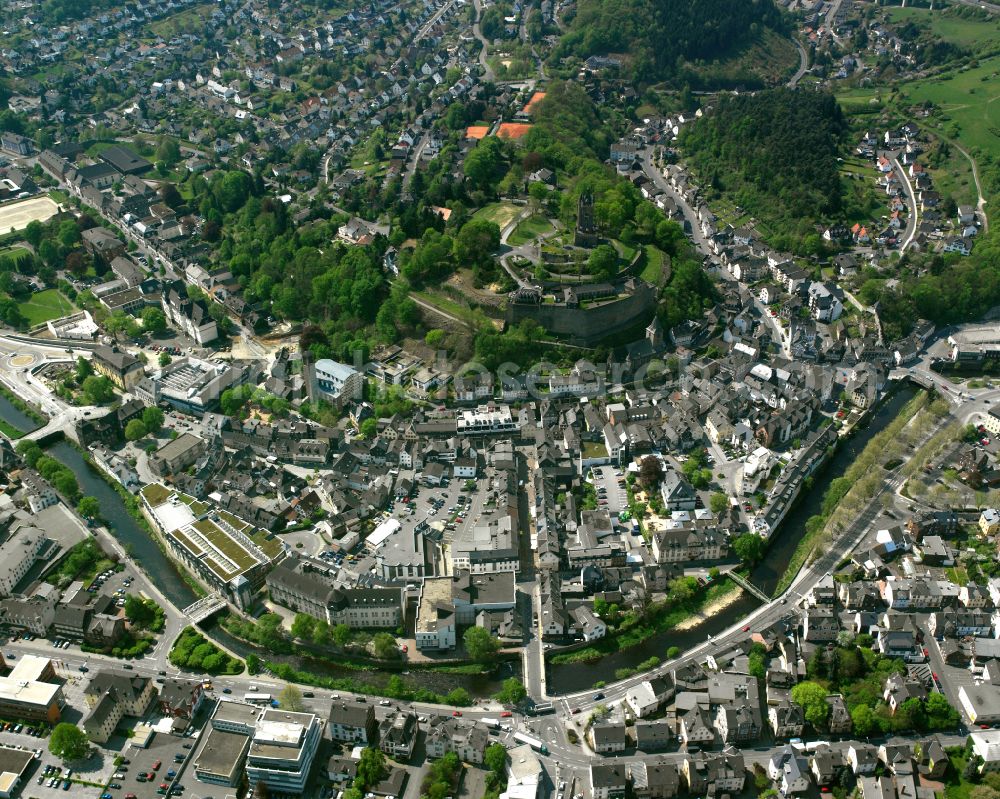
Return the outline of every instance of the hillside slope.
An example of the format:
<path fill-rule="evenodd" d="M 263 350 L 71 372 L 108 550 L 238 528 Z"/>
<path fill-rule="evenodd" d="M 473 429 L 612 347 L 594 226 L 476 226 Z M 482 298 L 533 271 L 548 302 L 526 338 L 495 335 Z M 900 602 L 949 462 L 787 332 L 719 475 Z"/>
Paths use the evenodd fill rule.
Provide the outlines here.
<path fill-rule="evenodd" d="M 760 37 L 765 28 L 783 29 L 784 21 L 773 0 L 601 0 L 579 0 L 577 14 L 558 48 L 558 56 L 575 55 L 585 58 L 593 55 L 622 54 L 628 57 L 631 73 L 640 80 L 660 80 L 681 75 L 689 62 L 723 60 L 738 53 Z"/>

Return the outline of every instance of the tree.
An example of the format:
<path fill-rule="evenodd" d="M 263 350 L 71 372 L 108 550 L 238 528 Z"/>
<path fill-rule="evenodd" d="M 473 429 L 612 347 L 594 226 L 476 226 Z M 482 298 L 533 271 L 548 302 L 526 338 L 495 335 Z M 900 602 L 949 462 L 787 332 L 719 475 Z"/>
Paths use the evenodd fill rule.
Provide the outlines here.
<path fill-rule="evenodd" d="M 752 675 L 761 679 L 766 679 L 767 654 L 763 644 L 755 643 L 751 648 L 748 658 L 748 672 Z"/>
<path fill-rule="evenodd" d="M 370 417 L 362 422 L 359 428 L 359 433 L 360 437 L 367 440 L 371 440 L 375 438 L 377 434 L 377 419 Z"/>
<path fill-rule="evenodd" d="M 730 504 L 728 496 L 724 493 L 720 492 L 714 492 L 710 498 L 710 508 L 713 514 L 717 515 L 727 510 Z"/>
<path fill-rule="evenodd" d="M 615 277 L 618 267 L 618 255 L 616 250 L 608 244 L 601 244 L 592 251 L 588 259 L 588 271 L 596 281 L 610 281 Z"/>
<path fill-rule="evenodd" d="M 143 628 L 149 627 L 156 620 L 156 614 L 155 607 L 138 596 L 130 594 L 126 596 L 124 609 L 126 618 L 136 627 Z"/>
<path fill-rule="evenodd" d="M 304 640 L 311 640 L 316 626 L 317 619 L 305 613 L 297 613 L 290 628 L 291 635 L 296 638 Z"/>
<path fill-rule="evenodd" d="M 526 695 L 526 690 L 521 679 L 516 677 L 512 677 L 505 680 L 500 691 L 494 696 L 498 701 L 504 704 L 513 705 L 523 700 Z"/>
<path fill-rule="evenodd" d="M 163 203 L 172 209 L 176 209 L 183 204 L 183 199 L 180 193 L 172 183 L 165 183 L 160 186 L 159 193 L 160 197 Z"/>
<path fill-rule="evenodd" d="M 496 251 L 500 245 L 501 232 L 497 224 L 484 219 L 472 219 L 464 224 L 454 239 L 453 252 L 458 262 L 463 265 L 474 266 L 481 266 L 492 262 L 492 253 Z"/>
<path fill-rule="evenodd" d="M 670 646 L 667 651 L 667 658 L 672 660 L 678 657 L 681 653 L 680 647 L 674 646 Z"/>
<path fill-rule="evenodd" d="M 943 695 L 938 693 L 933 693 L 926 699 L 925 708 L 929 728 L 939 730 L 950 729 L 957 726 L 959 720 L 957 712 Z"/>
<path fill-rule="evenodd" d="M 172 361 L 172 357 L 169 353 L 165 351 L 161 351 L 158 357 L 158 363 L 161 368 L 169 365 Z"/>
<path fill-rule="evenodd" d="M 397 657 L 399 652 L 395 638 L 390 634 L 385 632 L 375 633 L 372 640 L 375 657 L 382 659 L 387 659 Z"/>
<path fill-rule="evenodd" d="M 180 159 L 181 155 L 178 143 L 173 139 L 165 137 L 160 141 L 155 153 L 155 160 L 164 164 L 167 169 L 175 165 Z"/>
<path fill-rule="evenodd" d="M 84 496 L 79 501 L 77 505 L 77 512 L 85 518 L 93 520 L 100 517 L 101 510 L 99 501 L 94 496 Z"/>
<path fill-rule="evenodd" d="M 108 377 L 93 375 L 83 380 L 82 389 L 90 404 L 96 405 L 100 405 L 110 401 L 114 396 L 114 386 Z"/>
<path fill-rule="evenodd" d="M 45 234 L 45 227 L 39 220 L 34 220 L 26 226 L 24 233 L 25 239 L 37 250 Z"/>
<path fill-rule="evenodd" d="M 648 455 L 641 461 L 639 473 L 639 480 L 643 487 L 647 489 L 655 488 L 661 482 L 663 475 L 662 465 L 660 461 L 656 456 Z"/>
<path fill-rule="evenodd" d="M 962 778 L 968 782 L 979 782 L 980 776 L 979 767 L 981 763 L 979 756 L 970 757 L 965 766 L 962 773 Z"/>
<path fill-rule="evenodd" d="M 278 695 L 279 703 L 282 708 L 292 712 L 300 712 L 303 708 L 303 698 L 301 690 L 296 686 L 292 684 L 287 684 Z"/>
<path fill-rule="evenodd" d="M 164 332 L 167 328 L 167 322 L 166 317 L 162 309 L 153 306 L 144 308 L 141 314 L 143 329 L 153 335 L 158 335 Z"/>
<path fill-rule="evenodd" d="M 487 662 L 493 659 L 500 647 L 499 641 L 491 636 L 487 630 L 481 627 L 474 626 L 467 629 L 463 636 L 463 642 L 467 655 L 472 659 L 479 662 Z"/>
<path fill-rule="evenodd" d="M 878 720 L 872 708 L 866 705 L 858 705 L 851 711 L 851 715 L 854 729 L 854 734 L 859 737 L 869 737 L 875 732 L 879 730 L 879 726 Z"/>
<path fill-rule="evenodd" d="M 66 761 L 73 761 L 83 759 L 90 750 L 89 740 L 84 732 L 74 724 L 63 722 L 55 726 L 50 738 L 49 751 L 56 756 Z"/>
<path fill-rule="evenodd" d="M 505 771 L 507 758 L 507 750 L 501 743 L 493 743 L 485 750 L 484 755 L 483 762 L 487 769 L 499 775 Z"/>
<path fill-rule="evenodd" d="M 356 787 L 364 791 L 378 783 L 384 778 L 386 768 L 385 757 L 380 748 L 366 747 L 362 752 L 356 768 Z"/>
<path fill-rule="evenodd" d="M 332 639 L 335 644 L 340 647 L 345 647 L 350 641 L 352 637 L 352 633 L 350 627 L 342 622 L 332 628 Z"/>
<path fill-rule="evenodd" d="M 142 421 L 148 432 L 153 433 L 158 432 L 163 426 L 165 419 L 164 412 L 159 408 L 155 406 L 151 406 L 144 409 L 142 416 Z"/>
<path fill-rule="evenodd" d="M 760 536 L 750 533 L 746 533 L 736 538 L 733 542 L 733 550 L 743 563 L 750 564 L 756 563 L 763 554 L 763 540 Z"/>
<path fill-rule="evenodd" d="M 792 700 L 803 708 L 806 720 L 817 730 L 825 726 L 830 710 L 830 705 L 826 702 L 827 690 L 821 685 L 811 681 L 805 681 L 793 687 L 791 694 Z"/>
<path fill-rule="evenodd" d="M 127 441 L 136 441 L 145 437 L 148 432 L 142 420 L 138 418 L 129 421 L 126 426 L 124 433 Z"/>
<path fill-rule="evenodd" d="M 444 696 L 445 704 L 456 706 L 466 706 L 470 704 L 471 698 L 467 690 L 462 687 L 456 687 Z"/>
<path fill-rule="evenodd" d="M 81 382 L 95 373 L 91 362 L 82 356 L 78 356 L 76 363 L 75 375 L 77 382 Z"/>

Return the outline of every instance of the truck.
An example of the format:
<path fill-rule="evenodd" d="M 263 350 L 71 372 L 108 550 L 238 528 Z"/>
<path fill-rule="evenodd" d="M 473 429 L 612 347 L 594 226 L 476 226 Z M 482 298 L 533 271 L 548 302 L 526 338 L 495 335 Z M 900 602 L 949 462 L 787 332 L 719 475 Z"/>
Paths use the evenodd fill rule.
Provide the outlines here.
<path fill-rule="evenodd" d="M 537 751 L 544 755 L 548 755 L 549 751 L 546 745 L 540 740 L 521 732 L 515 732 L 513 736 L 515 740 L 522 744 L 527 744 Z"/>
<path fill-rule="evenodd" d="M 246 693 L 244 696 L 244 701 L 251 704 L 264 705 L 273 705 L 273 700 L 271 694 L 261 693 Z"/>
<path fill-rule="evenodd" d="M 500 723 L 499 719 L 495 718 L 484 718 L 479 719 L 479 721 L 488 727 L 492 729 L 500 729 Z"/>

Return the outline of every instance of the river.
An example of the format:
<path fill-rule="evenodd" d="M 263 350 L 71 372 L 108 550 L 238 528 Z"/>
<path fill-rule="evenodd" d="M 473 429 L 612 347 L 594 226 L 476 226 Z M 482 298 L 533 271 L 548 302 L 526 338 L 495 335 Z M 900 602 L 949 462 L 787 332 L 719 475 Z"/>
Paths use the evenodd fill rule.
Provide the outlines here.
<path fill-rule="evenodd" d="M 842 474 L 877 432 L 884 428 L 916 393 L 916 389 L 908 384 L 897 390 L 880 405 L 865 427 L 857 430 L 849 440 L 842 442 L 834 456 L 817 475 L 813 487 L 802 495 L 772 539 L 766 558 L 755 568 L 749 579 L 769 595 L 773 592 L 804 531 L 806 519 L 819 512 L 823 496 L 831 481 Z M 174 564 L 127 511 L 120 497 L 70 443 L 61 441 L 49 447 L 49 452 L 74 472 L 84 494 L 96 497 L 111 531 L 149 575 L 154 575 L 157 586 L 176 607 L 184 608 L 198 598 L 183 580 Z M 559 692 L 566 693 L 588 689 L 597 681 L 613 681 L 616 668 L 632 668 L 653 655 L 662 658 L 671 645 L 686 649 L 705 640 L 707 634 L 720 632 L 758 607 L 761 603 L 752 596 L 745 594 L 723 612 L 691 630 L 660 633 L 637 647 L 605 657 L 598 662 L 548 666 L 548 685 L 559 685 Z M 415 671 L 404 679 L 415 685 L 444 693 L 457 686 L 465 687 L 473 696 L 485 696 L 498 690 L 499 679 Z M 304 662 L 300 657 L 279 658 L 331 677 L 349 677 L 380 684 L 392 675 L 388 672 L 358 672 L 323 661 Z M 208 624 L 206 632 L 215 640 L 242 656 L 254 651 L 262 657 L 278 659 L 233 637 L 217 625 Z M 23 430 L 33 430 L 37 424 L 0 394 L 0 418 Z M 513 666 L 520 673 L 519 662 Z"/>
<path fill-rule="evenodd" d="M 47 452 L 75 473 L 83 494 L 97 498 L 109 530 L 173 605 L 183 609 L 199 598 L 182 578 L 176 566 L 129 513 L 118 493 L 110 487 L 96 469 L 88 463 L 77 449 L 64 440 L 47 447 Z M 208 636 L 243 657 L 252 652 L 263 658 L 287 662 L 298 668 L 335 678 L 354 678 L 366 683 L 382 686 L 395 672 L 366 672 L 349 669 L 321 660 L 300 658 L 293 656 L 276 656 L 232 636 L 218 625 L 210 621 L 201 626 Z M 464 687 L 473 697 L 485 697 L 498 691 L 501 678 L 520 673 L 520 660 L 509 666 L 503 666 L 498 677 L 474 675 L 460 675 L 414 670 L 403 679 L 409 684 L 444 694 L 457 687 Z M 22 431 L 37 429 L 37 423 L 0 393 L 0 418 Z"/>
<path fill-rule="evenodd" d="M 820 512 L 823 497 L 831 481 L 842 475 L 875 434 L 882 430 L 917 393 L 917 389 L 908 383 L 899 388 L 879 406 L 863 428 L 857 429 L 849 439 L 841 442 L 835 454 L 816 475 L 812 488 L 802 493 L 772 539 L 765 558 L 754 568 L 749 580 L 771 596 L 804 532 L 806 519 Z M 684 631 L 671 630 L 654 636 L 639 646 L 604 657 L 593 663 L 547 664 L 547 681 L 549 686 L 559 686 L 559 693 L 570 693 L 590 689 L 596 681 L 612 682 L 616 669 L 633 668 L 653 655 L 664 660 L 668 648 L 675 646 L 685 650 L 705 641 L 708 634 L 718 634 L 763 604 L 745 591 L 740 598 L 721 613 L 694 628 Z"/>

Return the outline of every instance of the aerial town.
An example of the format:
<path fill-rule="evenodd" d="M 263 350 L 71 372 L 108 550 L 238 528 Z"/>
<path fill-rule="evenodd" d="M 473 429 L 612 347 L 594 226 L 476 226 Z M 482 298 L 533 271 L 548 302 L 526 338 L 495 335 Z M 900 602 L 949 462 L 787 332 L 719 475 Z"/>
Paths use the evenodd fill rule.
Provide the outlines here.
<path fill-rule="evenodd" d="M 1000 799 L 1000 249 L 991 238 L 989 197 L 1000 192 L 1000 5 L 962 0 L 759 0 L 245 0 L 8 0 L 0 19 L 0 799 L 306 798 L 311 799 L 818 799 Z"/>

